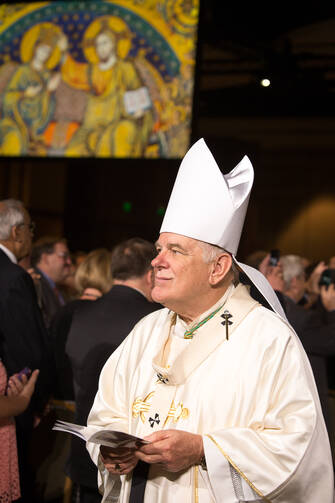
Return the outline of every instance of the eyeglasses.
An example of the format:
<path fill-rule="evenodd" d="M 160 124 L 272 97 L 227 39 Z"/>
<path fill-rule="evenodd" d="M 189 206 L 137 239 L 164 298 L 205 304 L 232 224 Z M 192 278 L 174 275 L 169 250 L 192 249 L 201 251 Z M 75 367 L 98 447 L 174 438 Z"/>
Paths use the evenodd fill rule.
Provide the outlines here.
<path fill-rule="evenodd" d="M 65 260 L 69 259 L 70 257 L 70 256 L 69 252 L 58 252 L 56 253 L 55 251 L 55 254 L 59 257 L 64 259 Z"/>
<path fill-rule="evenodd" d="M 29 230 L 32 234 L 35 232 L 36 227 L 36 223 L 32 221 L 32 222 L 28 223 L 30 224 L 25 223 L 21 223 L 20 226 L 28 226 Z"/>

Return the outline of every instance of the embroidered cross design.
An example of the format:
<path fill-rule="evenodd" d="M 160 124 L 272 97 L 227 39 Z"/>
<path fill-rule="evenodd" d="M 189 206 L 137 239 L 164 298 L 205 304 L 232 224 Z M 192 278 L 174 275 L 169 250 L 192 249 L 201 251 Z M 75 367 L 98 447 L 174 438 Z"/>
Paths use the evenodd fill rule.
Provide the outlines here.
<path fill-rule="evenodd" d="M 151 401 L 153 397 L 155 392 L 153 391 L 147 395 L 143 401 L 141 397 L 136 398 L 133 403 L 132 410 L 132 414 L 134 418 L 140 416 L 141 420 L 144 424 L 146 420 L 146 416 L 151 406 Z M 186 420 L 189 416 L 190 412 L 189 409 L 184 407 L 181 401 L 176 407 L 173 400 L 171 406 L 165 421 L 164 426 L 166 425 L 169 420 L 171 420 L 175 423 L 179 421 L 179 419 Z M 155 419 L 150 418 L 153 424 L 158 420 L 160 421 L 159 417 L 155 416 Z"/>
<path fill-rule="evenodd" d="M 229 340 L 228 328 L 233 322 L 229 319 L 233 317 L 232 316 L 228 310 L 225 310 L 221 316 L 224 320 L 224 321 L 220 323 L 226 327 L 226 340 Z"/>
<path fill-rule="evenodd" d="M 163 384 L 168 384 L 169 381 L 168 378 L 164 377 L 161 373 L 158 373 L 157 376 L 160 382 L 165 383 Z"/>
<path fill-rule="evenodd" d="M 151 400 L 154 394 L 154 391 L 151 391 L 144 399 L 143 401 L 141 397 L 137 397 L 133 403 L 132 412 L 133 417 L 137 417 L 139 415 L 144 424 L 146 419 L 145 415 L 150 409 Z"/>
<path fill-rule="evenodd" d="M 155 423 L 158 424 L 160 423 L 159 415 L 160 414 L 156 413 L 154 418 L 150 417 L 149 420 L 150 425 L 153 429 Z"/>
<path fill-rule="evenodd" d="M 166 419 L 164 425 L 165 426 L 170 419 L 175 423 L 177 423 L 180 418 L 184 419 L 184 420 L 188 418 L 189 414 L 189 409 L 183 407 L 183 403 L 181 401 L 176 407 L 173 400 Z"/>

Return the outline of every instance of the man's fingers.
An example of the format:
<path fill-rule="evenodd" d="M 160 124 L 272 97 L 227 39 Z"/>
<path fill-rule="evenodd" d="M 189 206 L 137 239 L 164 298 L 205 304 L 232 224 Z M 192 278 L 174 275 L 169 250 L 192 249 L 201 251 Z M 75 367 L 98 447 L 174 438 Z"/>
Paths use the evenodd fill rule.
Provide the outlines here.
<path fill-rule="evenodd" d="M 100 452 L 102 456 L 106 457 L 111 456 L 109 457 L 128 455 L 126 454 L 130 454 L 134 451 L 133 449 L 125 448 L 114 448 L 107 446 L 101 445 L 100 448 Z"/>
<path fill-rule="evenodd" d="M 137 459 L 133 459 L 131 462 L 109 463 L 105 464 L 106 469 L 111 473 L 115 475 L 123 475 L 131 472 L 135 467 L 138 461 Z"/>
<path fill-rule="evenodd" d="M 103 462 L 109 464 L 118 464 L 122 463 L 122 464 L 130 462 L 134 460 L 135 458 L 134 454 L 126 456 L 121 456 L 111 457 L 109 456 L 105 458 L 102 457 Z"/>
<path fill-rule="evenodd" d="M 161 431 L 157 431 L 143 438 L 147 441 L 151 443 L 149 444 L 143 444 L 143 446 L 147 446 L 151 444 L 160 440 L 163 440 L 170 437 L 168 436 L 171 436 L 171 431 L 173 430 L 159 430 Z"/>
<path fill-rule="evenodd" d="M 165 459 L 163 458 L 163 454 L 159 453 L 153 454 L 146 454 L 142 452 L 138 451 L 136 451 L 136 457 L 140 460 L 146 462 L 150 464 L 159 463 L 164 463 Z"/>
<path fill-rule="evenodd" d="M 100 446 L 100 454 L 102 461 L 106 467 L 112 467 L 118 464 L 127 465 L 133 463 L 137 463 L 137 459 L 134 454 L 134 450 L 126 449 L 112 449 L 108 447 L 104 446 Z"/>

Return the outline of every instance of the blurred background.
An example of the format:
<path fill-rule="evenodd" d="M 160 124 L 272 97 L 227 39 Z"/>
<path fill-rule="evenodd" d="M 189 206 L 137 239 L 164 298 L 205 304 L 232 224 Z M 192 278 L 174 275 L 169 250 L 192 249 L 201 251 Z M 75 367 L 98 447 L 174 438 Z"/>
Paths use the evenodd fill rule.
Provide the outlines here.
<path fill-rule="evenodd" d="M 308 257 L 313 262 L 335 255 L 334 219 L 335 215 L 335 112 L 334 107 L 335 85 L 335 7 L 323 3 L 301 6 L 297 12 L 281 5 L 260 8 L 256 3 L 243 5 L 217 0 L 206 0 L 201 3 L 192 135 L 192 142 L 204 136 L 223 173 L 229 172 L 245 154 L 251 159 L 255 170 L 255 181 L 238 256 L 240 260 L 256 249 L 279 248 L 282 253 L 292 253 Z M 156 239 L 180 161 L 163 159 L 97 159 L 11 158 L 1 157 L 0 162 L 0 198 L 14 197 L 23 200 L 37 224 L 36 238 L 45 234 L 61 234 L 67 238 L 70 250 L 85 250 L 112 245 L 127 237 L 138 236 L 151 240 Z"/>

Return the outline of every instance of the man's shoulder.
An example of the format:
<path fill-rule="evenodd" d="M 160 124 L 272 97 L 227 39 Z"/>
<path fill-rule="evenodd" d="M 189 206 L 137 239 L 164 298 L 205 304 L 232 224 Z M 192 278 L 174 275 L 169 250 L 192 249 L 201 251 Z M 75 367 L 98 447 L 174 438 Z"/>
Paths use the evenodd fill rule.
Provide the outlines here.
<path fill-rule="evenodd" d="M 84 333 L 86 338 L 92 334 L 96 338 L 103 340 L 113 338 L 110 336 L 116 337 L 121 340 L 127 336 L 138 322 L 152 313 L 158 312 L 157 307 L 162 307 L 150 302 L 140 293 L 130 288 L 117 291 L 117 287 L 113 287 L 110 292 L 104 295 L 99 299 L 93 302 L 88 302 L 79 306 L 74 313 L 71 329 L 71 336 L 76 338 L 81 337 Z"/>
<path fill-rule="evenodd" d="M 0 300 L 1 310 L 7 309 L 9 305 L 13 306 L 14 305 L 18 307 L 18 303 L 20 303 L 21 308 L 27 311 L 31 309 L 32 303 L 36 303 L 37 307 L 36 294 L 33 281 L 29 273 L 20 266 L 11 262 L 5 266 L 0 265 Z"/>
<path fill-rule="evenodd" d="M 263 336 L 263 333 L 266 338 L 276 339 L 278 337 L 284 338 L 286 340 L 296 333 L 288 321 L 284 319 L 276 313 L 266 307 L 259 305 L 257 308 L 250 312 L 245 321 L 250 326 L 251 330 L 255 333 L 258 338 Z"/>
<path fill-rule="evenodd" d="M 7 272 L 12 274 L 21 266 L 17 266 L 19 265 L 13 263 L 5 253 L 0 249 L 0 269 L 2 274 Z"/>
<path fill-rule="evenodd" d="M 255 310 L 251 311 L 250 315 L 251 314 L 253 314 L 255 318 L 261 320 L 265 322 L 272 323 L 284 326 L 288 326 L 288 322 L 273 310 L 259 304 Z"/>
<path fill-rule="evenodd" d="M 142 317 L 160 308 L 161 306 L 148 301 L 141 293 L 134 289 L 129 287 L 121 287 L 117 285 L 96 301 L 85 304 L 80 306 L 76 314 L 78 319 L 89 319 L 99 315 L 100 319 L 105 318 L 109 320 L 116 320 L 126 316 L 129 317 Z"/>
<path fill-rule="evenodd" d="M 30 276 L 22 267 L 12 262 L 9 258 L 5 256 L 1 252 L 0 257 L 0 285 L 9 287 L 10 285 L 9 281 L 24 280 L 29 281 Z"/>

